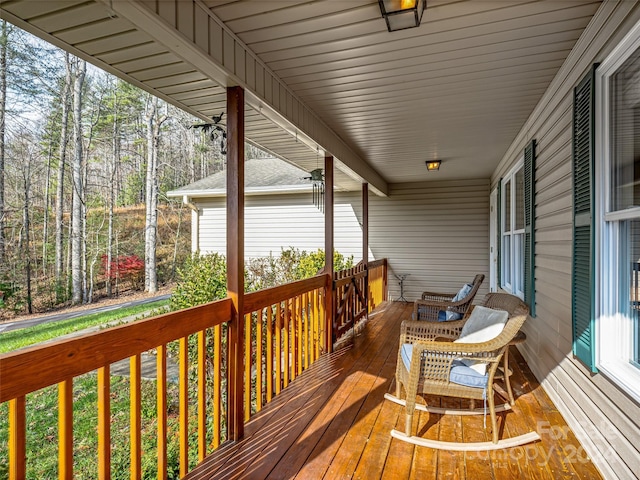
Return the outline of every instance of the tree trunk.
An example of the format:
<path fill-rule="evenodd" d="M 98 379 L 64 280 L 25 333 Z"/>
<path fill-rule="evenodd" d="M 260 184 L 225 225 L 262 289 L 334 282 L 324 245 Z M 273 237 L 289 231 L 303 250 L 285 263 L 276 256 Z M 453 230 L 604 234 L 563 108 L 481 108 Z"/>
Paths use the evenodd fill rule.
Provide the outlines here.
<path fill-rule="evenodd" d="M 8 32 L 7 25 L 5 20 L 0 20 L 1 24 L 0 37 L 0 264 L 4 264 L 5 258 L 5 189 L 4 185 L 5 173 L 5 116 L 6 102 L 7 80 L 7 48 Z"/>
<path fill-rule="evenodd" d="M 47 263 L 47 249 L 48 241 L 49 219 L 49 212 L 50 200 L 49 202 L 50 190 L 51 164 L 52 160 L 52 145 L 50 141 L 49 146 L 49 150 L 47 159 L 45 183 L 44 204 L 42 243 L 42 274 L 43 278 L 48 278 L 46 269 Z"/>
<path fill-rule="evenodd" d="M 146 118 L 147 152 L 146 185 L 146 209 L 145 232 L 145 291 L 152 293 L 157 292 L 158 288 L 157 275 L 156 253 L 157 237 L 157 207 L 158 203 L 157 160 L 161 124 L 165 121 L 167 117 L 158 118 L 158 99 L 154 97 L 150 100 Z"/>
<path fill-rule="evenodd" d="M 66 163 L 66 153 L 68 137 L 69 100 L 72 82 L 71 63 L 70 54 L 65 54 L 65 62 L 66 68 L 64 85 L 61 95 L 62 114 L 59 153 L 59 162 L 57 178 L 55 226 L 55 275 L 57 287 L 58 302 L 66 299 L 66 295 L 61 295 L 66 289 L 66 282 L 63 281 L 64 261 L 64 246 L 63 242 L 64 234 L 63 218 L 64 200 L 64 186 Z"/>
<path fill-rule="evenodd" d="M 33 313 L 31 285 L 31 263 L 30 240 L 30 226 L 29 207 L 30 203 L 29 199 L 30 193 L 30 173 L 31 159 L 29 158 L 25 167 L 24 174 L 24 195 L 23 220 L 25 235 L 24 246 L 26 290 L 27 308 L 29 314 Z"/>
<path fill-rule="evenodd" d="M 114 211 L 117 171 L 117 167 L 119 163 L 120 151 L 120 135 L 118 103 L 118 91 L 119 81 L 116 80 L 114 91 L 114 107 L 112 132 L 113 136 L 112 145 L 112 158 L 109 173 L 110 180 L 109 185 L 108 212 L 108 226 L 106 264 L 106 293 L 109 298 L 113 293 L 112 279 L 113 243 L 113 235 Z"/>
<path fill-rule="evenodd" d="M 78 60 L 73 90 L 74 137 L 74 155 L 72 171 L 73 181 L 72 210 L 72 256 L 71 260 L 72 280 L 72 304 L 80 304 L 83 299 L 83 263 L 83 233 L 84 229 L 83 200 L 84 193 L 83 188 L 83 164 L 82 109 L 82 91 L 86 69 L 86 63 L 82 60 Z"/>

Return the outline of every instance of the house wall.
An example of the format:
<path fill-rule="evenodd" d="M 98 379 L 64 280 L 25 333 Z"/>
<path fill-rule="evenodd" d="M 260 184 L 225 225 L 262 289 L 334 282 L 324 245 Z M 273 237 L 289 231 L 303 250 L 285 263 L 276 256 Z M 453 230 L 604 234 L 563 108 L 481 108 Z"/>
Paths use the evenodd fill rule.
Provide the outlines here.
<path fill-rule="evenodd" d="M 420 296 L 423 291 L 448 292 L 457 292 L 464 284 L 472 281 L 475 275 L 481 273 L 486 277 L 476 297 L 481 299 L 489 289 L 489 179 L 472 180 L 439 181 L 419 183 L 391 184 L 389 197 L 369 196 L 369 242 L 375 258 L 387 258 L 389 262 L 389 299 L 397 299 L 401 293 L 395 274 L 409 274 L 404 283 L 404 297 L 411 302 Z"/>
<path fill-rule="evenodd" d="M 324 214 L 313 205 L 311 194 L 253 195 L 245 197 L 245 258 L 267 257 L 271 253 L 276 257 L 283 248 L 293 247 L 310 252 L 319 249 L 324 249 Z M 362 260 L 361 194 L 357 192 L 342 193 L 336 191 L 334 211 L 334 245 L 336 250 L 346 256 L 353 255 L 354 263 Z M 202 253 L 216 252 L 226 255 L 226 204 L 224 198 L 197 199 L 199 232 L 197 244 L 192 237 L 192 246 L 198 245 Z M 370 251 L 369 258 L 374 259 Z"/>
<path fill-rule="evenodd" d="M 640 6 L 637 1 L 604 2 L 522 130 L 509 149 L 492 177 L 492 187 L 496 186 L 499 180 L 520 157 L 525 146 L 531 139 L 537 139 L 535 263 L 536 289 L 536 317 L 529 320 L 524 328 L 528 339 L 520 349 L 535 375 L 581 441 L 586 451 L 607 478 L 638 478 L 640 462 L 640 406 L 622 392 L 604 375 L 590 373 L 572 354 L 571 274 L 572 248 L 572 115 L 573 89 L 594 63 L 602 61 L 640 18 Z M 583 451 L 574 456 L 567 453 L 566 461 L 580 461 Z"/>

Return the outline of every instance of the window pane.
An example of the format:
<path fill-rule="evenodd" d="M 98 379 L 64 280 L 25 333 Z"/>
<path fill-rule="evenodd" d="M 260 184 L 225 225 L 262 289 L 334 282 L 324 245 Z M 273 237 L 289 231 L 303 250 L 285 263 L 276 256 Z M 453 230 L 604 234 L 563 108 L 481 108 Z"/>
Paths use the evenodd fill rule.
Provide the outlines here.
<path fill-rule="evenodd" d="M 515 230 L 525 229 L 524 212 L 524 169 L 520 169 L 515 175 Z"/>
<path fill-rule="evenodd" d="M 511 282 L 511 236 L 507 235 L 503 236 L 502 263 L 503 272 L 502 273 L 503 286 L 509 286 L 510 288 Z"/>
<path fill-rule="evenodd" d="M 640 326 L 639 322 L 640 316 L 640 220 L 634 220 L 620 223 L 620 243 L 619 247 L 620 257 L 620 262 L 619 273 L 620 311 L 631 319 L 632 323 L 632 332 L 633 340 L 631 360 L 637 364 L 640 363 L 639 353 L 640 335 Z"/>
<path fill-rule="evenodd" d="M 524 290 L 524 267 L 523 269 L 524 261 L 524 234 L 514 234 L 514 256 L 513 289 L 512 293 L 520 295 Z"/>
<path fill-rule="evenodd" d="M 613 211 L 625 209 L 634 206 L 640 206 L 640 49 L 634 52 L 623 64 L 611 78 L 612 129 L 611 176 L 611 207 Z"/>
<path fill-rule="evenodd" d="M 503 231 L 511 231 L 511 180 L 508 180 L 504 185 L 504 196 L 503 194 L 504 202 L 504 214 L 503 219 L 504 217 Z"/>

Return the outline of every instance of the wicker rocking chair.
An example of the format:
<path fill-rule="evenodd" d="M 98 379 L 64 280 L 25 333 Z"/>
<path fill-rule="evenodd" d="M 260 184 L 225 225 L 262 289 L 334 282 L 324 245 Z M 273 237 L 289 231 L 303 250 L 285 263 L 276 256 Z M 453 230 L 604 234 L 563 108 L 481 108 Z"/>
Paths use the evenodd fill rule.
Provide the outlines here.
<path fill-rule="evenodd" d="M 457 293 L 451 293 L 423 292 L 420 300 L 414 301 L 414 309 L 413 320 L 440 321 L 456 319 L 460 319 L 465 315 L 472 303 L 485 277 L 483 274 L 478 274 L 474 278 L 469 291 L 463 298 L 457 299 Z"/>
<path fill-rule="evenodd" d="M 540 439 L 536 431 L 499 441 L 496 413 L 511 409 L 510 403 L 496 406 L 494 400 L 494 378 L 498 367 L 505 351 L 528 317 L 529 309 L 518 297 L 502 293 L 490 293 L 482 300 L 485 307 L 479 306 L 463 320 L 444 322 L 404 321 L 401 328 L 400 345 L 396 370 L 396 389 L 395 396 L 387 393 L 384 397 L 406 407 L 405 432 L 393 430 L 391 436 L 415 444 L 433 448 L 463 451 L 492 450 L 525 444 Z M 411 435 L 414 409 L 432 413 L 465 415 L 476 414 L 485 415 L 488 409 L 491 419 L 492 441 L 471 443 L 430 440 Z M 416 403 L 417 396 L 424 394 L 471 399 L 471 408 L 463 410 L 442 409 Z M 497 332 L 497 336 L 477 343 L 468 343 L 483 337 L 491 336 Z M 485 408 L 474 408 L 475 400 L 485 401 Z M 402 390 L 407 394 L 404 400 L 401 396 Z M 493 334 L 486 333 L 493 328 Z M 468 322 L 467 329 L 463 329 Z"/>

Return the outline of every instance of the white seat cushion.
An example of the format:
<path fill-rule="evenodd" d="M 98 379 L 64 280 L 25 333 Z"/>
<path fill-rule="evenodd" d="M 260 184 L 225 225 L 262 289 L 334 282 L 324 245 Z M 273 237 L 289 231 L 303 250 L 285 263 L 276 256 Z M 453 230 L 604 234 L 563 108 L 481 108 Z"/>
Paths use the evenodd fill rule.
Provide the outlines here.
<path fill-rule="evenodd" d="M 488 341 L 498 336 L 502 331 L 509 317 L 508 312 L 501 310 L 497 310 L 481 306 L 476 306 L 462 328 L 460 336 L 453 342 L 462 343 L 480 343 Z M 487 363 L 467 359 L 460 359 L 464 364 L 475 370 L 483 376 L 486 372 Z"/>
<path fill-rule="evenodd" d="M 486 373 L 482 373 L 458 360 L 454 360 L 451 366 L 449 380 L 454 383 L 471 387 L 482 388 L 486 388 L 488 379 Z M 413 348 L 413 344 L 403 344 L 400 351 L 401 359 L 405 367 L 408 371 L 410 370 Z"/>

